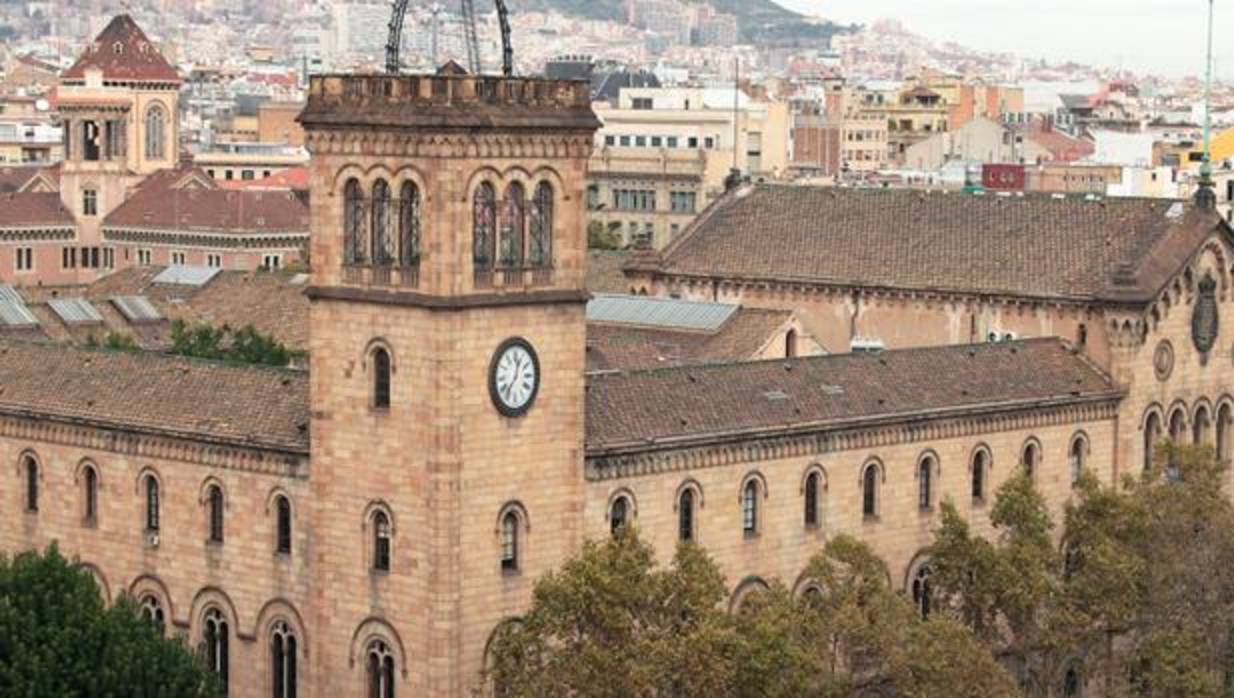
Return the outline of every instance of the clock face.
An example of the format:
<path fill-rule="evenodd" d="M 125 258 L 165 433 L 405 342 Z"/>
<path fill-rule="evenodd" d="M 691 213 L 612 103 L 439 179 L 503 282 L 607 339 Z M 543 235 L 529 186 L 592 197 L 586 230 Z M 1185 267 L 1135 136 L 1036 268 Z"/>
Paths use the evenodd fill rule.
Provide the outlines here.
<path fill-rule="evenodd" d="M 530 344 L 521 338 L 506 340 L 498 349 L 493 358 L 490 368 L 490 393 L 496 407 L 504 416 L 519 417 L 527 413 L 535 399 L 540 379 L 538 357 Z"/>

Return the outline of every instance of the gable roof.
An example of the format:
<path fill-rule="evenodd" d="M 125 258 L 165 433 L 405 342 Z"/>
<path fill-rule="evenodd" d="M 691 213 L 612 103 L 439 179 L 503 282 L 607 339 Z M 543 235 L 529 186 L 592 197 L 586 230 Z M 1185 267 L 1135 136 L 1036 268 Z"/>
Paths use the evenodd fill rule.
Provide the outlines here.
<path fill-rule="evenodd" d="M 129 14 L 116 15 L 112 20 L 69 69 L 62 74 L 61 78 L 70 80 L 83 79 L 88 70 L 96 69 L 101 70 L 105 79 L 168 82 L 180 82 L 179 74 L 152 43 Z"/>
<path fill-rule="evenodd" d="M 1184 201 L 1132 198 L 1081 198 L 1044 194 L 1008 196 L 898 190 L 864 190 L 781 185 L 747 187 L 718 201 L 665 250 L 654 270 L 670 275 L 994 295 L 1056 300 L 1140 302 L 1150 300 L 1208 236 L 1219 230 L 1229 232 L 1216 214 L 1199 211 Z"/>
<path fill-rule="evenodd" d="M 51 193 L 18 191 L 0 194 L 0 211 L 4 211 L 0 218 L 0 228 L 39 226 L 71 227 L 77 224 L 72 214 L 64 205 L 58 193 Z"/>
<path fill-rule="evenodd" d="M 586 394 L 586 447 L 589 455 L 604 455 L 767 434 L 777 435 L 885 421 L 1046 406 L 1118 399 L 1121 393 L 1110 377 L 1059 339 L 1047 338 L 1000 344 L 939 347 L 755 362 L 684 367 L 589 375 Z"/>
<path fill-rule="evenodd" d="M 74 348 L 62 345 L 0 340 L 0 413 L 38 417 L 248 447 L 307 455 L 309 439 L 309 381 L 306 373 L 266 368 L 234 366 L 151 353 L 115 352 Z"/>
<path fill-rule="evenodd" d="M 186 170 L 166 170 L 150 177 L 123 203 L 106 217 L 103 227 L 149 228 L 243 234 L 277 232 L 309 233 L 309 212 L 303 201 L 289 191 L 238 191 L 222 189 L 200 169 Z"/>

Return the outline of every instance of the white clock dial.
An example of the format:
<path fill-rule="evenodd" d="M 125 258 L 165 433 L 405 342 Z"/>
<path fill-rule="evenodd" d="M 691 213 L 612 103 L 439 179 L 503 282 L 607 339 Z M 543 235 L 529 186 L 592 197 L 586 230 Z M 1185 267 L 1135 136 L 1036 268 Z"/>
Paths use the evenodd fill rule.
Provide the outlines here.
<path fill-rule="evenodd" d="M 527 411 L 536 395 L 538 389 L 539 373 L 538 361 L 531 346 L 520 340 L 511 340 L 500 348 L 495 358 L 490 377 L 492 395 L 499 409 L 509 416 L 519 416 Z"/>

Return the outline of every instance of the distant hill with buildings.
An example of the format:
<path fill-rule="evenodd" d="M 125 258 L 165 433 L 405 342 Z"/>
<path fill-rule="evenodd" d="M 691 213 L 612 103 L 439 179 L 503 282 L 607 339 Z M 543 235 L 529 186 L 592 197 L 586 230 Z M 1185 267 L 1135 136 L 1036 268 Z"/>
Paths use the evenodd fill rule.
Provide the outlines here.
<path fill-rule="evenodd" d="M 786 43 L 829 41 L 832 35 L 853 30 L 857 27 L 847 27 L 828 22 L 813 21 L 770 0 L 700 0 L 718 11 L 736 16 L 743 39 L 748 41 Z M 509 2 L 512 12 L 544 10 L 551 10 L 592 19 L 619 21 L 626 16 L 624 0 L 513 0 Z"/>

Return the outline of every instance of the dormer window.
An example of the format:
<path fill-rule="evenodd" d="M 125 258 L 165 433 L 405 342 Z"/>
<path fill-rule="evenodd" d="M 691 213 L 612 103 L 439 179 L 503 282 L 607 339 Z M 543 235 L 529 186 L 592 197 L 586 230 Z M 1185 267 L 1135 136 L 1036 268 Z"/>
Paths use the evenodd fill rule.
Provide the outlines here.
<path fill-rule="evenodd" d="M 121 42 L 115 42 L 113 45 L 113 53 L 117 55 L 121 55 L 123 53 L 124 47 Z"/>

